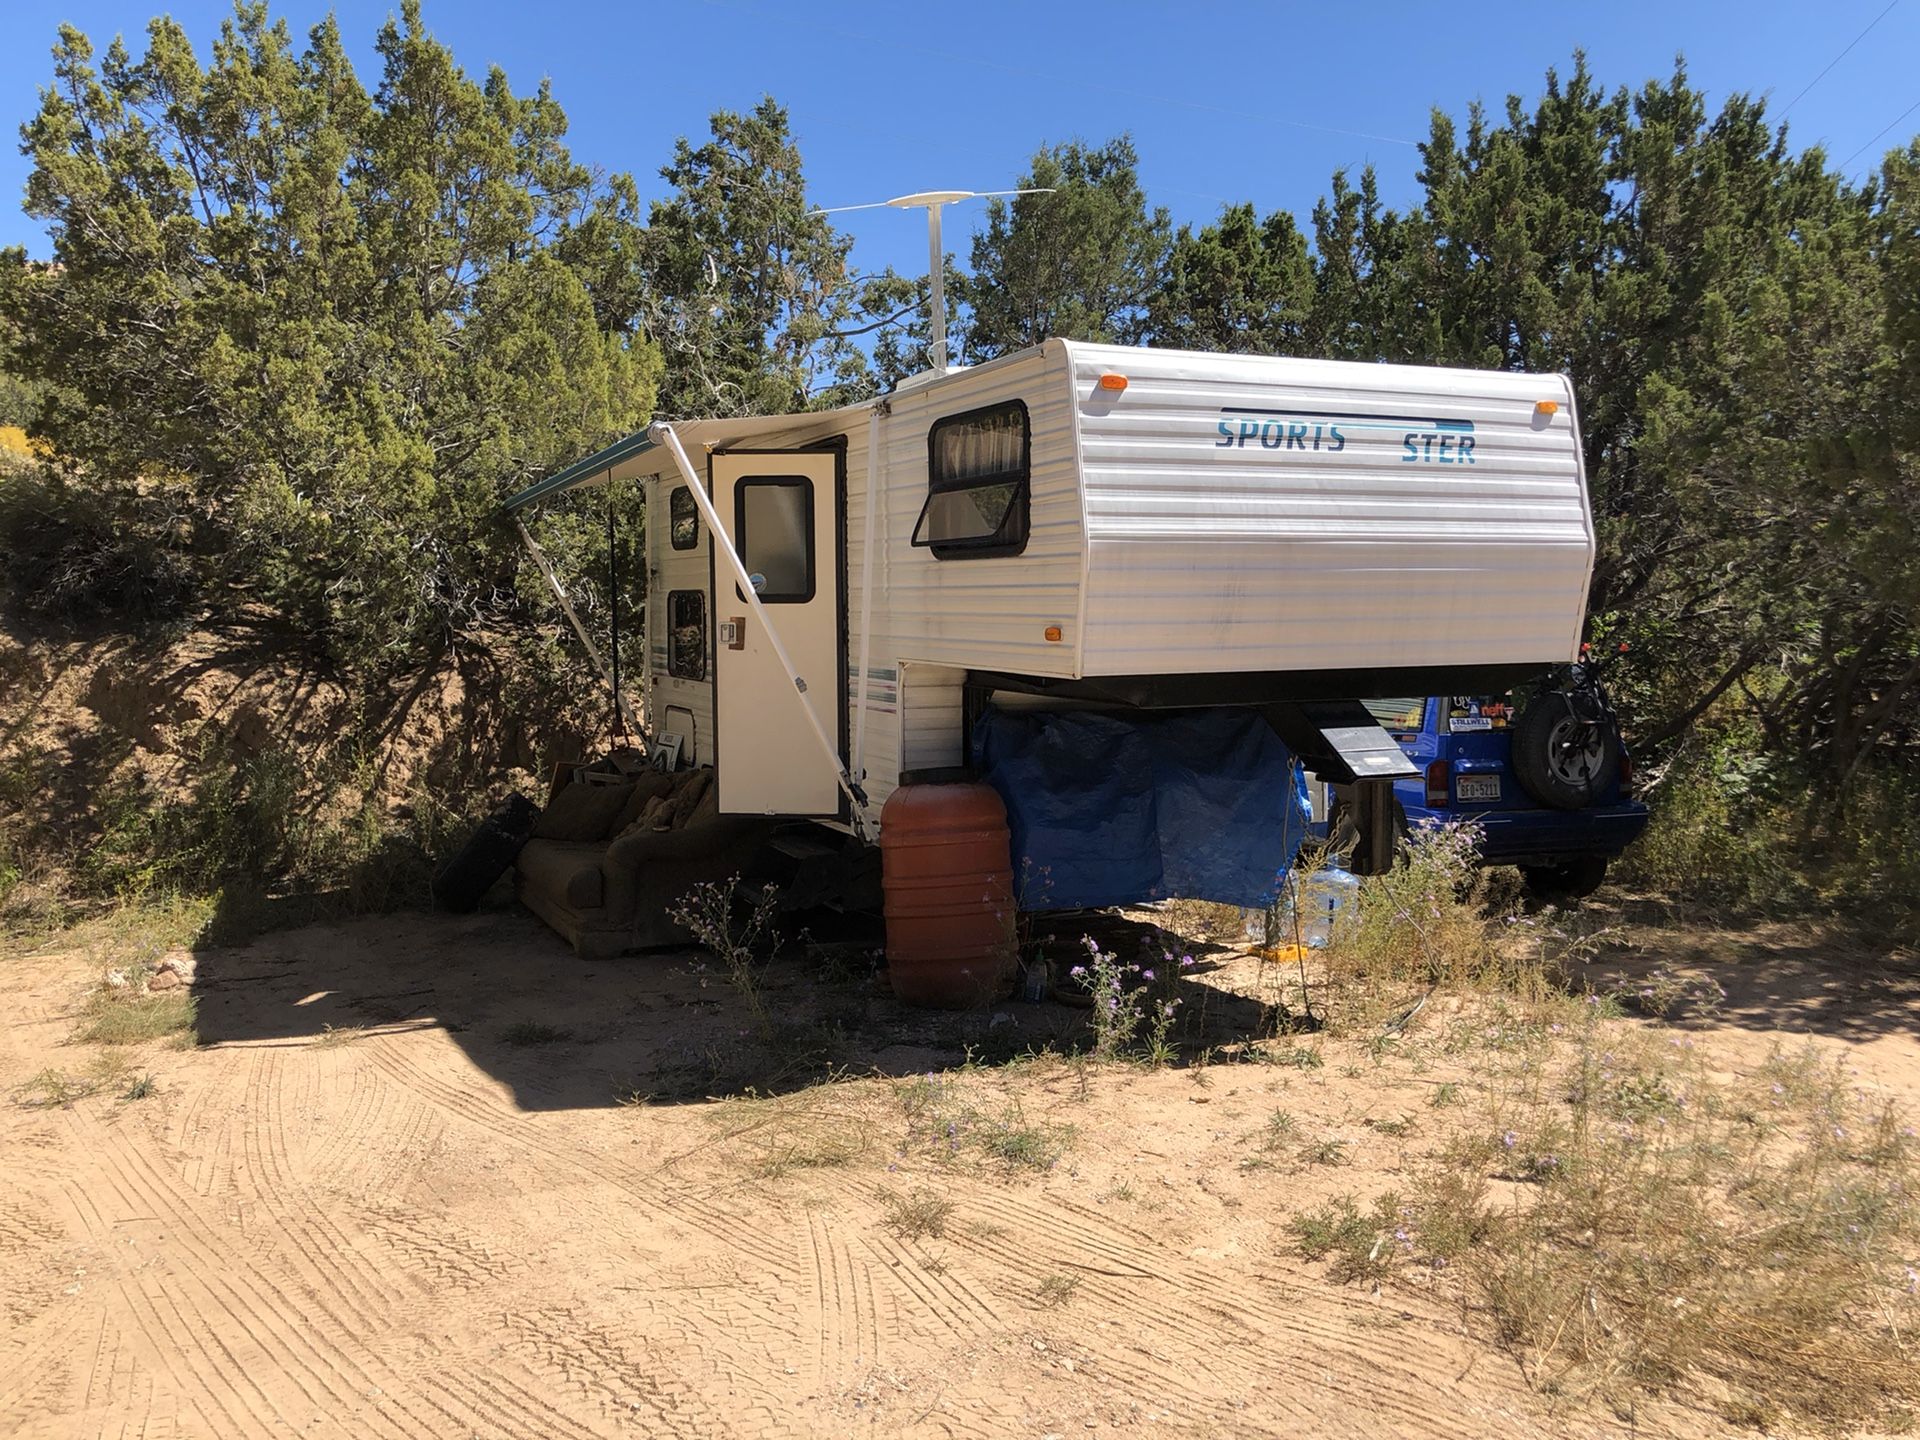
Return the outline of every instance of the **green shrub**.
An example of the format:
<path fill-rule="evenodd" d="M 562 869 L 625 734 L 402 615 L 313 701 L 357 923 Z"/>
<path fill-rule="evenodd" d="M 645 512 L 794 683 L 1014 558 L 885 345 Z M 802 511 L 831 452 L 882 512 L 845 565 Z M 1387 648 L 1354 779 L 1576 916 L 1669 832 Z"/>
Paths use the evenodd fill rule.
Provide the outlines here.
<path fill-rule="evenodd" d="M 175 508 L 180 496 L 168 487 L 121 488 L 70 484 L 37 464 L 10 466 L 0 473 L 0 580 L 10 609 L 37 620 L 76 624 L 112 623 L 136 627 L 182 615 L 198 588 L 193 563 L 180 544 L 185 527 Z"/>

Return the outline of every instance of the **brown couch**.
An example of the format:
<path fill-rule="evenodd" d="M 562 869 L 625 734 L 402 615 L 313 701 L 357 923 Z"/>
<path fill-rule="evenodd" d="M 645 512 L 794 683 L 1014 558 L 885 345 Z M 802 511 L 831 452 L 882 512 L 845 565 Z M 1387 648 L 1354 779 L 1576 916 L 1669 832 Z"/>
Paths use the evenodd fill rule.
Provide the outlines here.
<path fill-rule="evenodd" d="M 692 937 L 668 916 L 668 908 L 699 882 L 726 879 L 747 865 L 772 828 L 760 817 L 719 815 L 711 768 L 665 774 L 646 773 L 631 783 L 590 784 L 578 779 L 556 791 L 514 863 L 517 898 L 566 938 L 581 956 L 600 958 L 638 949 L 690 943 Z"/>

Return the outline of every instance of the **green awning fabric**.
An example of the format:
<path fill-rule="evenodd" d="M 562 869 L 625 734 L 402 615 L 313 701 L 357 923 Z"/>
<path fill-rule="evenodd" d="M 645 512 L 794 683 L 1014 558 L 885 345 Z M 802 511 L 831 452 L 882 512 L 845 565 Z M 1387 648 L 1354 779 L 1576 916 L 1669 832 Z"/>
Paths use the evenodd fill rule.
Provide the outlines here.
<path fill-rule="evenodd" d="M 642 430 L 620 440 L 517 493 L 504 502 L 503 508 L 510 512 L 592 480 L 621 462 L 656 447 L 648 431 Z"/>

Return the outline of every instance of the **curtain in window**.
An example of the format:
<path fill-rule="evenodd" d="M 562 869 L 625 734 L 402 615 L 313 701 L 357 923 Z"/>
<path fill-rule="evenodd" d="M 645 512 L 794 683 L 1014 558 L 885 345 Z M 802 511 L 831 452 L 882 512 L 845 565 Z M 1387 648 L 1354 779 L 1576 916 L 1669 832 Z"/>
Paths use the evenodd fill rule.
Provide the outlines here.
<path fill-rule="evenodd" d="M 940 425 L 935 437 L 933 482 L 943 484 L 1018 470 L 1022 465 L 1026 435 L 1025 417 L 1018 407 L 1009 407 L 968 420 Z"/>

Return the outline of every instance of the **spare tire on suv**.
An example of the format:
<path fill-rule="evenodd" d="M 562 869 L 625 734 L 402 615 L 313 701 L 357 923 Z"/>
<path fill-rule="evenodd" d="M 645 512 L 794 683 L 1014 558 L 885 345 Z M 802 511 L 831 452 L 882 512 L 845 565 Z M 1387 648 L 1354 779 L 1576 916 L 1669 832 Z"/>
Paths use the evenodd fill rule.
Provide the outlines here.
<path fill-rule="evenodd" d="M 1618 780 L 1621 755 L 1620 738 L 1598 697 L 1582 688 L 1543 691 L 1523 710 L 1511 731 L 1511 766 L 1522 787 L 1544 806 L 1569 811 L 1589 807 Z"/>

